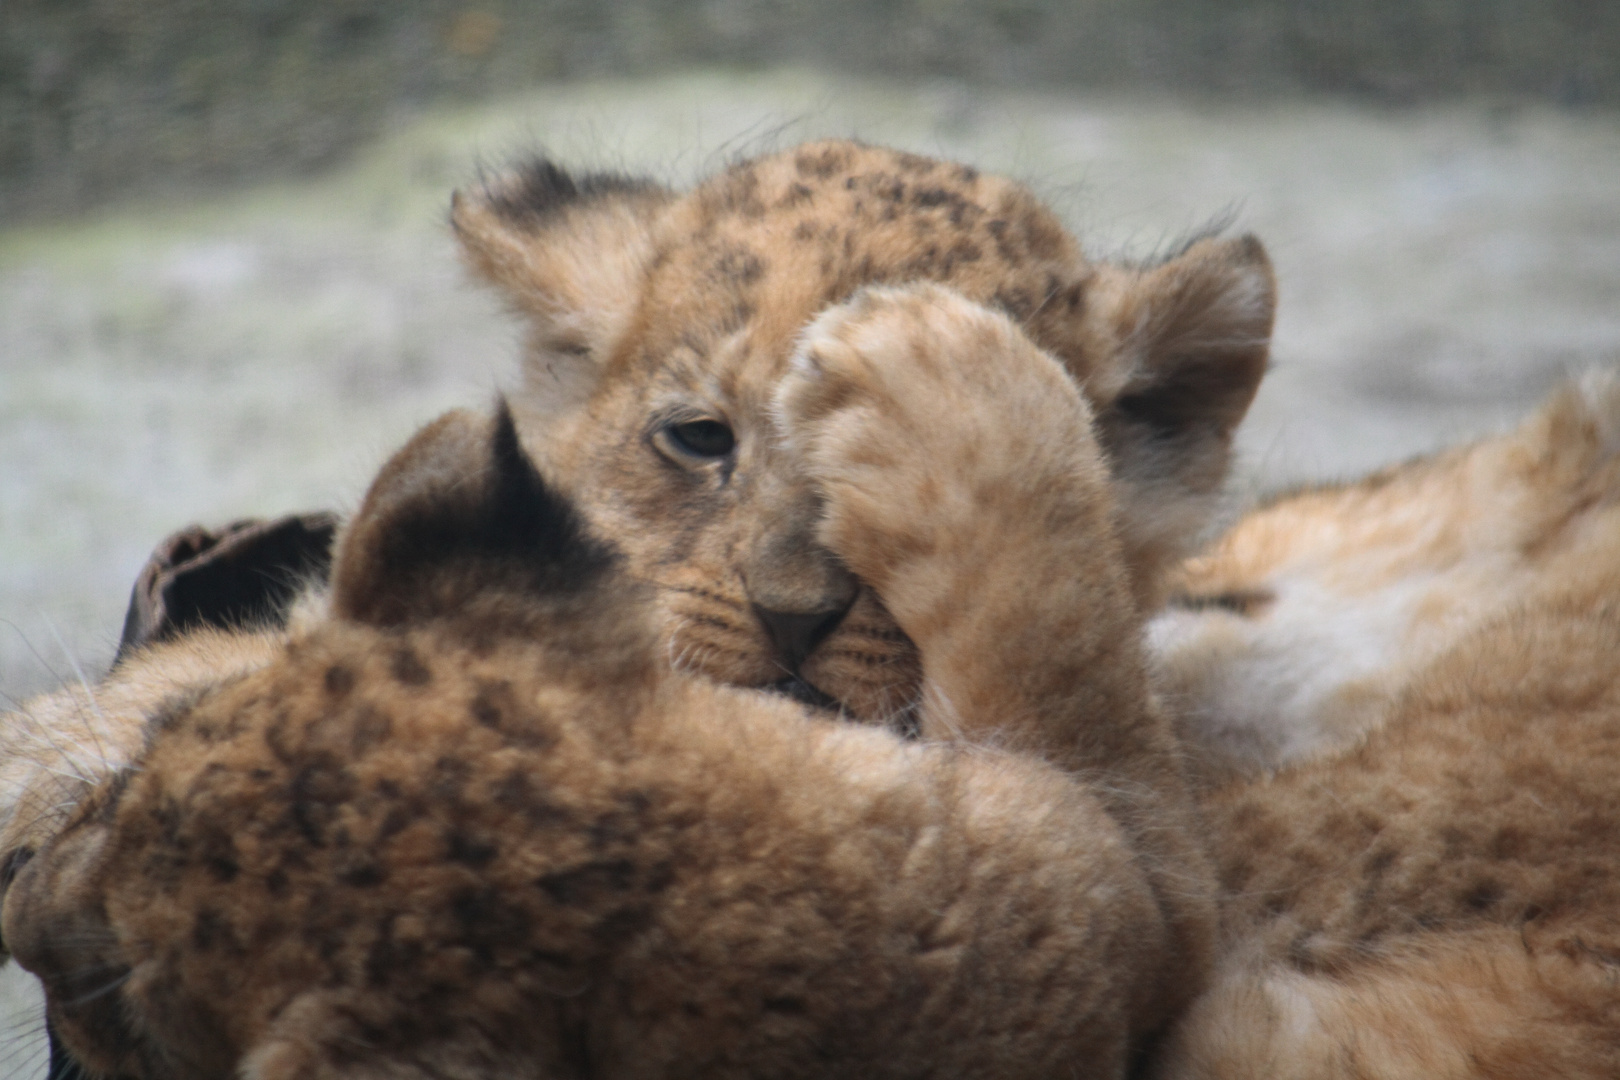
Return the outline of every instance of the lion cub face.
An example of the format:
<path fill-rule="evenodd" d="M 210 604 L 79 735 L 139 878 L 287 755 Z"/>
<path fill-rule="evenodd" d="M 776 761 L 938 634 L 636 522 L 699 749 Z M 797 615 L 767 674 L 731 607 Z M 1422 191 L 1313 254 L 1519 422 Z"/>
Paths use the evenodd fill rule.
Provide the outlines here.
<path fill-rule="evenodd" d="M 117 759 L 73 791 L 59 828 L 4 832 L 3 946 L 44 981 L 53 1031 L 91 1073 L 137 1080 L 480 1080 L 495 1077 L 1046 1077 L 1085 1068 L 1118 1078 L 1197 980 L 1213 919 L 1184 830 L 1171 750 L 1144 733 L 1158 723 L 1144 690 L 1087 719 L 1086 745 L 1137 747 L 1101 755 L 1082 781 L 1036 755 L 905 739 L 874 726 L 840 723 L 788 700 L 674 673 L 661 659 L 649 588 L 631 580 L 532 466 L 504 409 L 495 420 L 453 413 L 425 429 L 385 467 L 338 543 L 326 610 L 256 634 L 234 661 L 184 680 L 169 653 L 135 653 L 172 673 L 175 692 L 129 716 Z M 783 410 L 808 438 L 821 411 L 860 396 L 858 356 L 839 356 L 829 334 L 819 375 L 802 373 Z M 1134 649 L 1080 664 L 1064 633 L 1041 634 L 1052 655 L 1028 656 L 1024 674 L 1085 669 L 1088 684 L 1142 683 Z M 1041 486 L 1099 505 L 1108 479 L 1084 437 Z M 1079 396 L 1049 359 L 1027 350 L 1021 360 L 1061 396 L 1056 416 L 1082 418 Z M 1121 579 L 1107 515 L 1079 527 L 1107 580 Z M 1094 622 L 1115 627 L 1136 617 L 1123 588 L 1092 591 Z M 875 302 L 865 325 L 941 299 L 924 293 Z M 908 620 L 930 671 L 951 637 Z M 890 595 L 901 618 L 915 613 L 899 566 Z M 828 480 L 844 473 L 832 455 L 810 453 Z M 1045 711 L 1012 706 L 1009 724 Z"/>
<path fill-rule="evenodd" d="M 571 177 L 547 161 L 537 161 L 456 200 L 452 219 L 472 266 L 502 289 L 532 323 L 524 389 L 513 405 L 527 447 L 625 554 L 632 573 L 655 586 L 667 654 L 676 665 L 743 686 L 774 686 L 870 720 L 904 716 L 919 686 L 916 652 L 872 592 L 816 541 L 819 499 L 784 442 L 770 401 L 802 333 L 818 314 L 869 285 L 940 281 L 968 299 L 1007 312 L 1036 345 L 1060 361 L 1089 397 L 1121 491 L 1121 529 L 1141 603 L 1155 603 L 1158 573 L 1197 530 L 1225 470 L 1230 433 L 1251 400 L 1264 364 L 1273 308 L 1273 283 L 1263 251 L 1253 239 L 1201 242 L 1156 266 L 1131 268 L 1089 264 L 1055 216 L 1020 185 L 958 165 L 849 142 L 827 141 L 732 166 L 685 195 L 621 176 Z"/>

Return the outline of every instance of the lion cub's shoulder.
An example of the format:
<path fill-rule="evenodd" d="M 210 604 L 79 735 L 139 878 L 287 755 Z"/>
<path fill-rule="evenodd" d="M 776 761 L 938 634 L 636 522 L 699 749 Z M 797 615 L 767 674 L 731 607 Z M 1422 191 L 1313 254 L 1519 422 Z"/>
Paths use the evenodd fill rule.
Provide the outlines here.
<path fill-rule="evenodd" d="M 1536 413 L 1510 432 L 1382 471 L 1362 481 L 1291 492 L 1250 513 L 1206 552 L 1182 566 L 1170 605 L 1149 628 L 1161 684 L 1183 707 L 1184 734 L 1209 756 L 1242 770 L 1274 767 L 1351 747 L 1385 722 L 1400 695 L 1433 676 L 1425 674 L 1440 657 L 1514 637 L 1516 613 L 1531 611 L 1596 612 L 1620 592 L 1620 376 L 1596 371 L 1559 389 Z"/>
<path fill-rule="evenodd" d="M 1518 430 L 1347 486 L 1300 493 L 1256 513 L 1186 572 L 1187 593 L 1159 624 L 1160 667 L 1189 709 L 1184 729 L 1228 769 L 1204 799 L 1222 877 L 1230 951 L 1213 988 L 1182 1021 L 1162 1067 L 1165 1077 L 1336 1076 L 1348 1060 L 1367 1076 L 1607 1077 L 1620 1071 L 1614 1033 L 1620 1023 L 1620 796 L 1620 378 L 1597 374 L 1564 388 Z"/>

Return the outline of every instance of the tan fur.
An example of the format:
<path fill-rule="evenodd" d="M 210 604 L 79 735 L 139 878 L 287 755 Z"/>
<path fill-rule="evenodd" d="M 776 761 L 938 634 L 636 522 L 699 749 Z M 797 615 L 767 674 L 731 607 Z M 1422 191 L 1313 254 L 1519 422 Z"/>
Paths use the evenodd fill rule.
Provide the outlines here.
<path fill-rule="evenodd" d="M 46 980 L 62 1034 L 97 1067 L 146 1076 L 377 1074 L 872 1075 L 1121 1075 L 1131 1055 L 1198 990 L 1213 946 L 1214 910 L 1172 734 L 1145 683 L 1140 635 L 1166 569 L 1202 526 L 1265 360 L 1274 286 L 1257 242 L 1204 240 L 1150 267 L 1093 266 L 1027 191 L 966 168 L 849 143 L 823 143 L 733 167 L 684 197 L 622 178 L 572 178 L 537 164 L 458 199 L 454 219 L 472 262 L 533 321 L 525 388 L 513 401 L 525 446 L 611 543 L 652 601 L 533 599 L 539 536 L 500 550 L 451 538 L 493 480 L 470 462 L 485 429 L 464 419 L 440 422 L 388 464 L 336 553 L 330 608 L 224 666 L 224 683 L 148 651 L 122 670 L 195 691 L 166 706 L 144 697 L 102 719 L 124 733 L 70 827 L 17 833 L 18 850 L 38 849 L 6 901 L 6 939 Z M 749 687 L 794 682 L 890 732 L 809 720 L 798 706 L 691 680 L 692 671 Z M 770 618 L 824 617 L 829 631 L 807 656 L 786 656 Z M 735 448 L 709 457 L 682 450 L 671 429 L 697 421 L 725 425 Z M 115 991 L 87 994 L 82 972 L 112 972 L 135 967 Z"/>
<path fill-rule="evenodd" d="M 1253 244 L 1201 245 L 1153 269 L 1087 267 L 1021 190 L 944 164 L 831 143 L 738 167 L 686 197 L 618 181 L 538 203 L 517 179 L 460 201 L 456 220 L 473 260 L 535 320 L 523 433 L 653 594 L 620 585 L 538 599 L 522 585 L 525 561 L 464 546 L 414 578 L 381 555 L 427 505 L 477 509 L 479 423 L 445 420 L 387 468 L 338 556 L 332 611 L 276 638 L 135 659 L 99 714 L 70 694 L 34 711 L 47 725 L 103 724 L 121 734 L 98 772 L 11 817 L 10 844 L 41 847 L 6 898 L 6 939 L 51 983 L 58 1024 L 93 1064 L 139 1076 L 442 1075 L 1119 1075 L 1128 1052 L 1200 992 L 1211 917 L 1172 740 L 1144 682 L 1137 627 L 1162 588 L 1159 570 L 1199 521 L 1264 354 L 1271 284 Z M 1618 388 L 1596 378 L 1562 394 L 1519 432 L 1346 486 L 1278 500 L 1186 567 L 1148 653 L 1205 775 L 1201 806 L 1225 894 L 1222 956 L 1214 978 L 1160 1043 L 1149 1071 L 1161 1077 L 1611 1077 L 1620 1073 L 1620 784 Z M 794 705 L 674 674 L 650 657 L 753 685 L 780 681 L 750 606 L 813 610 L 854 582 L 854 608 L 798 672 L 859 717 L 907 718 L 925 742 L 813 718 Z M 722 419 L 738 434 L 735 460 L 680 467 L 657 442 L 670 415 Z M 22 746 L 33 790 L 48 791 L 60 756 L 48 738 Z"/>
<path fill-rule="evenodd" d="M 1167 1077 L 1612 1077 L 1620 1074 L 1620 588 L 1620 378 L 1595 375 L 1561 392 L 1519 431 L 1341 488 L 1297 495 L 1247 518 L 1206 557 L 1189 564 L 1174 631 L 1155 639 L 1187 710 L 1186 730 L 1229 766 L 1204 801 L 1222 873 L 1228 955 L 1214 988 L 1178 1027 L 1158 1074 Z M 1313 641 L 1296 642 L 1298 670 L 1314 666 L 1311 706 L 1338 723 L 1289 733 L 1289 718 L 1255 710 L 1254 726 L 1289 738 L 1233 740 L 1232 702 L 1277 700 L 1263 679 L 1276 632 L 1266 626 L 1327 597 L 1326 617 L 1363 632 L 1358 609 L 1402 598 L 1378 632 L 1389 635 L 1381 664 L 1339 665 Z"/>
<path fill-rule="evenodd" d="M 202 629 L 182 641 L 153 645 L 138 663 L 122 664 L 93 686 L 79 684 L 28 701 L 0 721 L 0 853 L 36 848 L 57 831 L 89 790 L 140 752 L 146 719 L 182 702 L 194 687 L 227 682 L 266 663 L 280 645 L 277 635 Z"/>
<path fill-rule="evenodd" d="M 1254 511 L 1207 552 L 1185 564 L 1174 587 L 1177 597 L 1149 628 L 1158 684 L 1184 718 L 1184 733 L 1205 760 L 1244 770 L 1275 766 L 1354 745 L 1368 729 L 1382 722 L 1393 700 L 1428 664 L 1482 624 L 1522 605 L 1569 597 L 1586 606 L 1620 589 L 1620 379 L 1597 372 L 1560 390 L 1536 415 L 1509 434 L 1390 469 L 1353 484 L 1303 491 Z"/>
<path fill-rule="evenodd" d="M 870 294 L 815 327 L 779 397 L 782 422 L 827 503 L 828 544 L 889 589 L 924 670 L 923 727 L 996 732 L 981 678 L 1001 679 L 1019 741 L 1043 747 L 1079 776 L 1032 756 L 947 741 L 922 742 L 813 715 L 792 702 L 672 672 L 656 647 L 661 632 L 643 588 L 621 581 L 617 560 L 567 524 L 523 464 L 501 457 L 501 425 L 459 413 L 430 426 L 386 467 L 339 544 L 327 617 L 306 619 L 224 681 L 194 670 L 191 692 L 146 714 L 142 746 L 95 786 L 15 874 L 0 925 L 15 956 L 44 979 L 56 1030 L 90 1069 L 148 1080 L 536 1076 L 1117 1076 L 1199 982 L 1214 915 L 1163 720 L 1148 697 L 1138 650 L 1097 641 L 1134 640 L 1139 622 L 1113 524 L 1108 478 L 1077 390 L 1002 316 L 929 287 Z M 969 637 L 1002 627 L 1013 598 L 958 606 L 960 590 L 936 579 L 958 554 L 885 544 L 897 508 L 914 504 L 930 474 L 868 465 L 915 418 L 884 391 L 884 376 L 964 393 L 987 372 L 1043 394 L 1042 411 L 1073 424 L 1079 441 L 1053 448 L 1038 429 L 1006 437 L 1016 448 L 973 466 L 969 491 L 1039 483 L 1030 499 L 1071 528 L 1007 533 L 1034 560 L 1080 558 L 1099 583 L 1047 605 L 1015 602 L 1051 636 L 1040 655 Z M 950 666 L 976 649 L 1001 650 L 995 675 Z M 182 669 L 156 649 L 129 666 L 168 679 Z M 1096 687 L 1046 686 L 1048 658 Z M 1007 352 L 999 368 L 955 362 L 988 345 Z M 1111 630 L 1066 641 L 1051 631 L 1086 623 Z M 961 433 L 940 433 L 936 450 L 962 457 Z"/>
<path fill-rule="evenodd" d="M 769 685 L 798 676 L 858 717 L 903 724 L 917 699 L 916 654 L 871 587 L 862 587 L 816 538 L 819 516 L 817 491 L 774 425 L 771 401 L 807 324 L 867 286 L 938 282 L 968 301 L 999 311 L 1077 380 L 1096 412 L 1097 432 L 1112 461 L 1125 554 L 1143 606 L 1155 606 L 1161 573 L 1200 531 L 1225 475 L 1231 432 L 1250 402 L 1265 363 L 1275 297 L 1269 266 L 1258 241 L 1205 241 L 1150 268 L 1090 264 L 1053 214 L 1019 185 L 963 166 L 850 142 L 824 142 L 737 164 L 683 195 L 614 176 L 563 180 L 550 165 L 531 165 L 457 198 L 453 219 L 472 267 L 501 288 L 532 326 L 523 392 L 513 399 L 528 447 L 629 557 L 633 572 L 657 586 L 675 664 L 739 685 Z M 724 460 L 692 462 L 671 451 L 665 429 L 682 418 L 715 420 L 735 433 L 736 451 Z M 827 615 L 823 640 L 802 662 L 772 646 L 758 611 Z M 974 426 L 978 401 L 939 402 L 936 423 Z M 1002 411 L 994 416 L 1017 425 L 1042 421 Z M 985 513 L 979 527 L 998 531 L 1007 521 Z"/>

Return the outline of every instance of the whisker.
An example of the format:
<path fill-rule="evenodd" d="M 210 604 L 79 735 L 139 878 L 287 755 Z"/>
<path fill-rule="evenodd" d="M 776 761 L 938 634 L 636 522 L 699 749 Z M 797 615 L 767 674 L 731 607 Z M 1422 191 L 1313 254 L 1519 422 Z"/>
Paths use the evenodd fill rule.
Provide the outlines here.
<path fill-rule="evenodd" d="M 126 969 L 116 978 L 102 986 L 79 997 L 67 1000 L 63 1003 L 71 1007 L 80 1007 L 117 990 L 132 977 L 134 971 Z"/>
<path fill-rule="evenodd" d="M 52 943 L 68 949 L 95 949 L 118 944 L 117 934 L 109 927 L 97 927 L 69 932 L 53 932 L 51 936 Z M 123 967 L 102 960 L 68 969 L 64 974 L 72 978 L 88 977 Z"/>
<path fill-rule="evenodd" d="M 62 765 L 72 772 L 64 773 L 59 769 L 40 763 L 39 768 L 63 777 L 93 786 L 97 779 L 77 760 L 76 755 L 55 740 L 49 727 L 36 721 L 37 727 L 30 734 L 50 748 L 61 760 Z"/>
<path fill-rule="evenodd" d="M 60 674 L 51 664 L 34 646 L 28 636 L 19 625 L 10 620 L 0 619 L 0 622 L 9 627 L 16 633 L 30 653 L 50 675 L 53 681 L 58 684 L 65 681 Z"/>
<path fill-rule="evenodd" d="M 31 1080 L 45 1077 L 49 1056 L 48 1038 L 42 1019 L 36 1028 L 25 1030 L 15 1030 L 8 1034 L 16 1036 L 0 1052 L 0 1065 L 4 1065 L 6 1075 L 14 1080 Z"/>
<path fill-rule="evenodd" d="M 71 725 L 49 723 L 32 712 L 24 714 L 29 720 L 28 734 L 36 740 L 50 747 L 68 768 L 72 768 L 83 782 L 93 785 L 100 782 L 107 774 L 120 766 L 102 739 L 103 734 L 114 730 L 108 716 L 100 707 L 93 690 L 86 688 L 81 692 L 76 688 L 65 693 L 69 703 L 63 709 L 77 719 L 79 726 L 95 745 L 88 750 L 82 741 L 75 740 L 70 745 L 60 740 L 71 731 Z"/>
<path fill-rule="evenodd" d="M 53 621 L 46 615 L 45 622 L 76 676 L 97 719 L 104 727 L 108 721 L 98 705 L 94 689 L 74 655 L 68 648 Z M 101 742 L 98 729 L 92 725 L 87 727 L 96 746 L 97 752 L 104 763 L 107 757 L 105 749 Z"/>

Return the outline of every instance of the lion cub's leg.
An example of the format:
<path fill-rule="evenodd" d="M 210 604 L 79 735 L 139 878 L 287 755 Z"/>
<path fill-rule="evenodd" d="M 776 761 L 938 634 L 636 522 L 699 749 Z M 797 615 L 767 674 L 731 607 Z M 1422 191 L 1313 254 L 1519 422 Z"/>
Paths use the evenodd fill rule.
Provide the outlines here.
<path fill-rule="evenodd" d="M 1144 709 L 1140 628 L 1118 544 L 1107 468 L 1091 427 L 1091 413 L 1073 380 L 1006 317 L 939 285 L 868 289 L 811 324 L 777 399 L 784 430 L 826 497 L 821 540 L 874 589 L 922 653 L 926 682 L 920 722 L 924 737 L 989 738 L 1046 755 L 1067 766 L 1114 764 L 1138 751 L 1130 721 Z"/>
<path fill-rule="evenodd" d="M 1083 776 L 1131 841 L 1170 925 L 1185 987 L 1163 987 L 1166 1002 L 1196 985 L 1214 940 L 1211 871 L 1192 833 L 1185 785 L 1167 723 L 1145 689 L 1140 641 L 1142 626 L 1118 540 L 1110 473 L 1092 429 L 1092 415 L 1073 380 L 1005 317 L 938 285 L 867 290 L 813 322 L 777 397 L 780 424 L 825 498 L 820 539 L 878 594 L 919 649 L 925 679 L 918 726 L 924 738 L 992 741 L 1039 754 Z"/>

